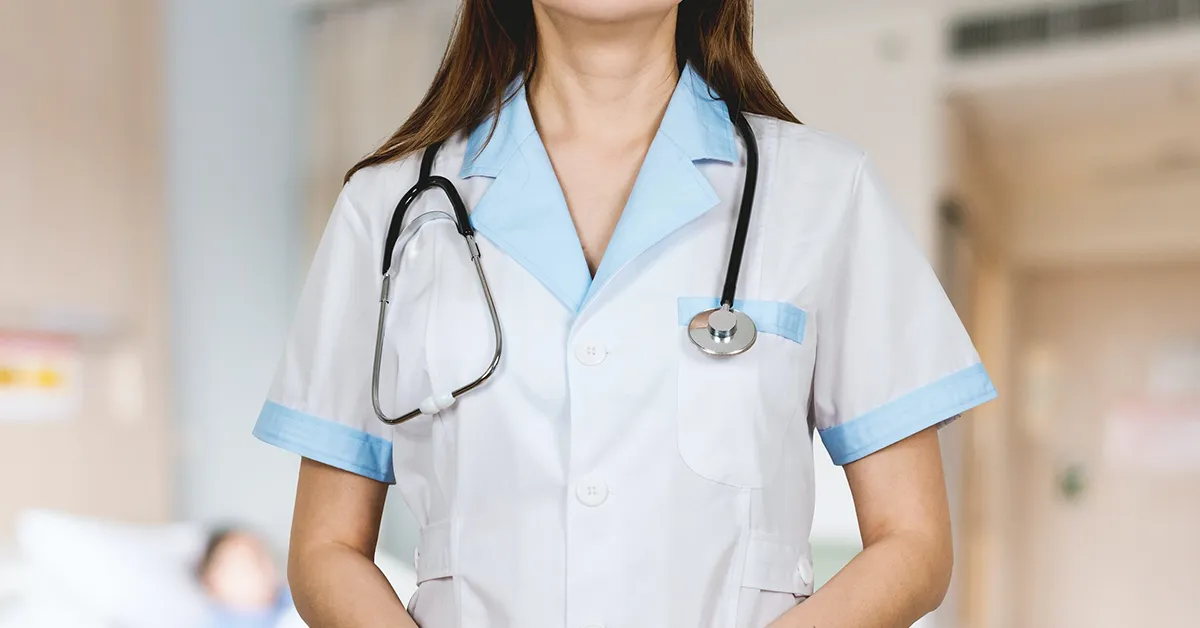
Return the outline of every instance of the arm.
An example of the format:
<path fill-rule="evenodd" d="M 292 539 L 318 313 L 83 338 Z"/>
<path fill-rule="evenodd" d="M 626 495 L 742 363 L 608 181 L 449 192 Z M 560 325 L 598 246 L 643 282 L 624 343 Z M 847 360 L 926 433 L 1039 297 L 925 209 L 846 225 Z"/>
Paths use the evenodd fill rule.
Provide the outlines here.
<path fill-rule="evenodd" d="M 307 624 L 317 628 L 416 627 L 388 582 L 373 562 L 387 488 L 386 484 L 304 458 L 300 470 L 288 565 L 288 577 L 297 609 Z"/>
<path fill-rule="evenodd" d="M 947 499 L 936 428 L 930 428 L 844 467 L 853 494 L 864 550 L 812 597 L 772 624 L 772 628 L 905 628 L 940 605 L 948 587 L 953 560 Z"/>

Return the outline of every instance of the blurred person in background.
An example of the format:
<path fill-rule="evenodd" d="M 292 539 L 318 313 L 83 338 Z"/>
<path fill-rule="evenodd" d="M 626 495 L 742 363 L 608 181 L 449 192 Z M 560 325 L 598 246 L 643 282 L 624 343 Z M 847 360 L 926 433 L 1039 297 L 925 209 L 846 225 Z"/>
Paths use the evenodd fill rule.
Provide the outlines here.
<path fill-rule="evenodd" d="M 996 395 L 966 332 L 860 149 L 800 124 L 782 103 L 751 52 L 751 0 L 466 0 L 441 67 L 423 102 L 388 142 L 350 171 L 309 275 L 288 346 L 255 432 L 259 438 L 302 455 L 288 573 L 301 615 L 314 627 L 600 626 L 889 628 L 909 625 L 941 603 L 951 572 L 951 534 L 936 427 Z M 815 594 L 808 534 L 813 523 L 813 428 L 850 480 L 865 550 Z M 493 378 L 459 398 L 444 393 L 475 379 L 500 351 L 473 262 L 451 229 L 425 227 L 394 260 L 386 248 L 404 225 L 448 208 L 443 195 L 420 193 L 437 175 L 461 192 L 495 296 L 506 350 Z M 388 483 L 396 482 L 422 528 L 416 563 L 418 590 L 406 607 L 372 562 Z M 381 272 L 398 266 L 387 316 L 380 314 Z M 758 341 L 720 358 L 721 343 L 754 331 Z M 419 405 L 416 417 L 393 428 L 376 417 Z M 375 320 L 394 332 L 379 346 Z M 402 196 L 412 210 L 393 215 Z"/>
<path fill-rule="evenodd" d="M 205 623 L 206 628 L 276 628 L 292 607 L 290 596 L 263 540 L 249 531 L 235 527 L 215 529 L 210 535 L 197 569 L 198 578 L 211 604 Z"/>

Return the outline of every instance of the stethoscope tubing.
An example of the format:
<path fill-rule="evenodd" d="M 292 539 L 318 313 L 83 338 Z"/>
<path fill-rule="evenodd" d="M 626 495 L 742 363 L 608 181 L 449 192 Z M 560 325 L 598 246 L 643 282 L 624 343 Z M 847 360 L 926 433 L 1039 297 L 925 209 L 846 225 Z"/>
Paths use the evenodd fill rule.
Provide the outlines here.
<path fill-rule="evenodd" d="M 375 342 L 371 393 L 374 412 L 384 424 L 397 425 L 423 414 L 434 414 L 452 406 L 457 398 L 480 386 L 496 372 L 502 355 L 503 334 L 496 304 L 482 265 L 480 252 L 466 207 L 454 184 L 445 177 L 432 174 L 433 162 L 443 142 L 438 142 L 427 147 L 423 154 L 419 180 L 397 203 L 389 226 L 381 263 L 383 277 Z M 435 393 L 410 412 L 396 417 L 389 416 L 382 408 L 379 397 L 384 340 L 393 274 L 394 254 L 398 247 L 402 251 L 423 226 L 436 220 L 452 220 L 465 241 L 483 291 L 493 326 L 495 346 L 491 361 L 481 375 L 465 385 L 449 393 Z M 692 323 L 703 323 L 712 337 L 698 337 L 692 334 L 701 330 L 688 329 L 694 344 L 707 354 L 730 356 L 742 353 L 752 345 L 757 334 L 752 319 L 734 309 L 738 279 L 743 259 L 756 192 L 759 163 L 758 146 L 751 126 L 745 115 L 740 112 L 731 116 L 746 146 L 747 158 L 745 179 L 719 309 L 724 317 L 734 316 L 741 323 L 729 327 L 728 332 L 741 327 L 745 335 L 741 341 L 731 345 L 718 338 L 709 316 L 718 310 L 701 313 Z M 420 195 L 433 188 L 441 189 L 452 205 L 453 216 L 443 211 L 425 212 L 404 228 L 403 221 L 407 210 Z"/>
<path fill-rule="evenodd" d="M 757 143 L 752 127 L 744 114 L 740 113 L 734 116 L 734 120 L 746 147 L 747 161 L 745 178 L 738 216 L 730 251 L 730 257 L 720 303 L 723 308 L 733 309 L 741 266 L 748 237 L 749 228 L 756 192 L 759 167 L 759 156 Z"/>
<path fill-rule="evenodd" d="M 389 416 L 382 408 L 379 396 L 382 370 L 382 357 L 387 316 L 390 303 L 390 289 L 393 276 L 390 264 L 385 272 L 382 283 L 374 352 L 371 395 L 374 412 L 379 420 L 388 425 L 397 425 L 426 413 L 431 409 L 443 409 L 450 406 L 458 398 L 481 385 L 495 373 L 502 355 L 503 335 L 497 307 L 481 261 L 481 254 L 473 233 L 464 235 L 467 247 L 483 292 L 493 326 L 495 345 L 491 361 L 483 373 L 474 380 L 446 395 L 434 395 L 411 411 L 396 417 Z M 423 226 L 437 220 L 456 220 L 443 211 L 430 211 L 416 217 L 410 225 L 398 234 L 394 243 L 402 251 Z"/>

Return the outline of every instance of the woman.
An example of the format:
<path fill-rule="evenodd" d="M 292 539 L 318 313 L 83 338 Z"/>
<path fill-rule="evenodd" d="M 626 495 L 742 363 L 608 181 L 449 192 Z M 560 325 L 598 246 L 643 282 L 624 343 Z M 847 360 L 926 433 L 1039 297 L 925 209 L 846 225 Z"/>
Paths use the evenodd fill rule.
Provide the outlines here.
<path fill-rule="evenodd" d="M 751 0 L 466 0 L 442 66 L 420 107 L 384 146 L 351 170 L 311 270 L 290 343 L 255 433 L 302 456 L 289 571 L 296 603 L 312 626 L 520 627 L 904 627 L 940 604 L 953 562 L 936 427 L 996 394 L 968 337 L 925 260 L 906 233 L 859 149 L 796 123 L 751 55 Z M 503 326 L 503 355 L 493 377 L 452 404 L 434 394 L 472 381 L 490 363 L 496 338 L 471 259 L 449 222 L 429 223 L 397 257 L 384 345 L 379 406 L 394 416 L 424 400 L 427 413 L 392 428 L 377 420 L 372 404 L 372 366 L 385 240 L 396 203 L 422 175 L 422 156 L 463 195 Z M 815 595 L 808 539 L 813 512 L 813 428 L 849 477 L 866 549 Z M 719 302 L 747 175 L 750 144 L 737 128 L 744 114 L 761 155 L 735 305 L 759 326 L 756 344 L 740 355 L 717 359 L 690 342 L 690 320 Z M 406 609 L 371 563 L 387 484 L 394 481 L 422 527 L 416 565 L 420 587 Z M 444 196 L 430 192 L 414 202 L 402 221 L 449 208 Z"/>

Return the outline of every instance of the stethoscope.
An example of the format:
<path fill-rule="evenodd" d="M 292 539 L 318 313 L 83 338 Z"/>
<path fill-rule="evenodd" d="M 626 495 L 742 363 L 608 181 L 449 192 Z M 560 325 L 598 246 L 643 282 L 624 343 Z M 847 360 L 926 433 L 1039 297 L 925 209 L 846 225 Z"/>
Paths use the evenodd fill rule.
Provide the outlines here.
<path fill-rule="evenodd" d="M 382 271 L 383 275 L 372 378 L 372 400 L 375 413 L 382 422 L 391 425 L 400 424 L 422 414 L 432 415 L 451 407 L 459 397 L 478 387 L 494 374 L 502 354 L 502 328 L 491 290 L 480 260 L 481 256 L 466 207 L 454 184 L 446 178 L 432 173 L 433 162 L 442 144 L 438 142 L 426 148 L 423 155 L 418 182 L 401 198 L 393 212 L 383 253 Z M 434 393 L 408 413 L 390 418 L 381 407 L 379 397 L 382 356 L 391 285 L 394 275 L 394 254 L 398 247 L 401 254 L 422 227 L 438 220 L 452 220 L 464 240 L 484 294 L 493 326 L 495 344 L 492 359 L 483 373 L 469 383 L 451 392 Z M 753 131 L 745 115 L 730 115 L 746 145 L 747 168 L 722 295 L 718 307 L 700 312 L 693 317 L 687 327 L 687 336 L 699 350 L 709 355 L 725 357 L 744 353 L 756 342 L 757 330 L 754 322 L 747 314 L 734 308 L 734 304 L 739 272 L 747 240 L 758 175 L 758 149 Z M 450 202 L 453 216 L 441 210 L 422 213 L 407 228 L 402 228 L 405 213 L 421 194 L 433 188 L 441 189 Z"/>

